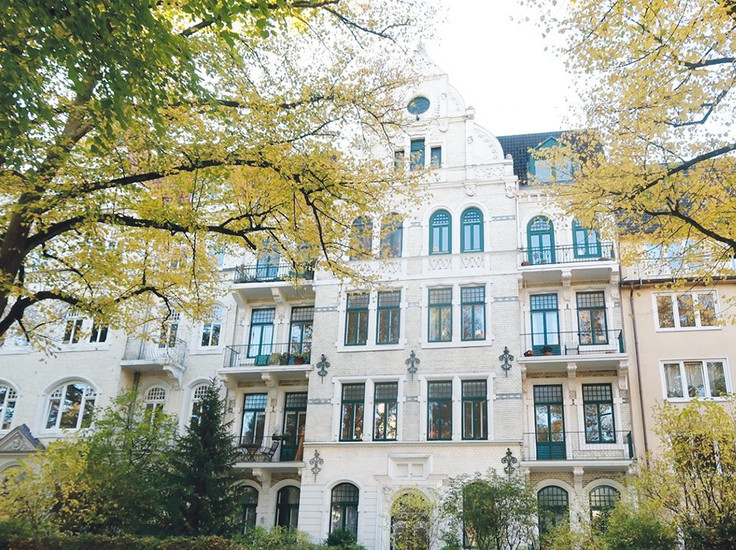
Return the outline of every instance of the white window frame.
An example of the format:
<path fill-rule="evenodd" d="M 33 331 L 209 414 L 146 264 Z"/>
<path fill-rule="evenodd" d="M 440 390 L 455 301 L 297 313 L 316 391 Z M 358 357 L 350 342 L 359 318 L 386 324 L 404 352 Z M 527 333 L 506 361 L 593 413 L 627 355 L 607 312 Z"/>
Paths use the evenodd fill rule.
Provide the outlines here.
<path fill-rule="evenodd" d="M 5 395 L 3 399 L 0 403 L 0 430 L 5 431 L 12 429 L 15 417 L 15 411 L 17 408 L 19 396 L 16 387 L 6 381 L 0 381 L 0 387 L 5 387 Z M 13 403 L 12 411 L 10 418 L 6 418 L 8 406 L 11 402 Z M 5 427 L 6 419 L 7 421 L 7 427 Z"/>
<path fill-rule="evenodd" d="M 728 394 L 732 392 L 732 387 L 729 375 L 729 370 L 726 358 L 698 358 L 696 359 L 682 359 L 660 360 L 660 373 L 662 382 L 663 396 L 665 400 L 676 402 L 686 402 L 695 399 L 724 400 L 728 399 Z M 685 363 L 701 363 L 701 373 L 705 395 L 703 396 L 690 396 L 686 384 L 687 380 L 687 376 L 685 368 Z M 712 392 L 707 372 L 706 366 L 708 362 L 713 363 L 721 363 L 726 387 L 726 393 L 722 396 L 712 396 Z M 672 364 L 678 364 L 681 384 L 683 396 L 669 396 L 669 390 L 664 366 Z"/>
<path fill-rule="evenodd" d="M 92 413 L 94 413 L 99 395 L 95 387 L 88 383 L 82 380 L 69 380 L 58 385 L 49 393 L 46 399 L 45 412 L 43 419 L 43 431 L 76 431 L 84 428 L 84 420 L 86 407 L 89 401 L 92 401 Z M 60 426 L 63 416 L 66 411 L 62 410 L 63 402 L 69 385 L 78 385 L 83 387 L 82 398 L 79 406 L 80 410 L 75 426 L 65 428 Z M 51 413 L 53 402 L 58 402 L 57 415 L 53 426 L 48 426 L 49 418 Z"/>
<path fill-rule="evenodd" d="M 223 333 L 225 313 L 225 309 L 222 305 L 217 305 L 212 308 L 208 319 L 200 323 L 196 345 L 199 350 L 206 351 L 212 351 L 221 350 L 223 346 Z M 218 341 L 216 345 L 212 344 L 212 329 L 217 325 L 218 333 Z M 209 327 L 209 335 L 208 344 L 203 344 L 204 331 L 206 327 Z"/>
<path fill-rule="evenodd" d="M 662 331 L 703 330 L 712 330 L 721 328 L 717 323 L 720 314 L 720 310 L 718 300 L 718 294 L 716 290 L 708 290 L 706 291 L 695 291 L 676 293 L 677 292 L 665 293 L 653 293 L 652 298 L 653 315 L 656 331 Z M 695 326 L 681 326 L 680 322 L 679 307 L 677 298 L 686 295 L 692 296 L 695 318 Z M 698 304 L 700 295 L 710 295 L 713 297 L 714 313 L 716 324 L 712 325 L 701 325 L 701 313 Z M 658 297 L 669 297 L 672 307 L 673 327 L 664 327 L 660 326 Z"/>

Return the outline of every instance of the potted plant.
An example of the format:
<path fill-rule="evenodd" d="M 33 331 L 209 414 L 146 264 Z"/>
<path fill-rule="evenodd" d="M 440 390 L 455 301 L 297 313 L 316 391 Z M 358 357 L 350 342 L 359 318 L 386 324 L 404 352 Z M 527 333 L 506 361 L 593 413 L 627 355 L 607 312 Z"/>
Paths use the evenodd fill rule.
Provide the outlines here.
<path fill-rule="evenodd" d="M 289 361 L 289 354 L 285 352 L 280 354 L 279 359 L 279 364 L 282 365 L 287 365 Z"/>
<path fill-rule="evenodd" d="M 552 355 L 553 353 L 553 348 L 549 345 L 544 345 L 540 350 L 540 352 L 544 355 Z"/>
<path fill-rule="evenodd" d="M 303 364 L 309 361 L 310 355 L 311 354 L 303 352 L 293 353 L 294 364 L 298 365 Z"/>

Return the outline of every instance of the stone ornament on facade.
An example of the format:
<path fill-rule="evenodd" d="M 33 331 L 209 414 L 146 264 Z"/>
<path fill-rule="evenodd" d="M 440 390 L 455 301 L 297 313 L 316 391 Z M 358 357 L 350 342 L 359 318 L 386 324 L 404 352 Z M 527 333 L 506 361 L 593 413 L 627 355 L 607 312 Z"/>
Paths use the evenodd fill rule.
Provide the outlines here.
<path fill-rule="evenodd" d="M 313 473 L 315 482 L 316 482 L 318 474 L 320 473 L 322 469 L 321 467 L 324 463 L 324 461 L 321 457 L 318 450 L 315 449 L 313 458 L 308 461 L 311 466 L 311 472 Z"/>

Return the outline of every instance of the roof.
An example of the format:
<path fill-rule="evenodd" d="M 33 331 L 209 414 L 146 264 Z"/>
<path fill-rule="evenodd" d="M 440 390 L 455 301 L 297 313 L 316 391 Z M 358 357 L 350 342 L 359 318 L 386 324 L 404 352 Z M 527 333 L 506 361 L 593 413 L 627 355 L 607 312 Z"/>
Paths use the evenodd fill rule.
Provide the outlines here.
<path fill-rule="evenodd" d="M 504 136 L 496 136 L 501 145 L 505 156 L 511 154 L 513 161 L 513 169 L 514 173 L 522 183 L 526 183 L 528 176 L 528 170 L 529 150 L 537 147 L 551 137 L 559 140 L 564 131 L 552 131 L 550 132 L 542 132 L 530 134 L 524 134 Z"/>

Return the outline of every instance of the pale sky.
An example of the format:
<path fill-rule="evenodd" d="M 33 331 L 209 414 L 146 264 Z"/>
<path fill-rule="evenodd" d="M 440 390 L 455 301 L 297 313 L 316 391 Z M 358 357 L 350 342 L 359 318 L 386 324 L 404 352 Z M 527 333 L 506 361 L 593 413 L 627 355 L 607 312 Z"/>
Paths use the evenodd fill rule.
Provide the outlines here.
<path fill-rule="evenodd" d="M 495 135 L 504 135 L 568 129 L 576 126 L 566 119 L 569 109 L 565 98 L 574 96 L 569 90 L 569 78 L 565 72 L 562 61 L 550 51 L 544 51 L 545 45 L 552 46 L 542 38 L 540 30 L 530 22 L 522 22 L 528 8 L 521 8 L 516 0 L 444 0 L 447 21 L 438 25 L 436 39 L 425 44 L 428 54 L 448 75 L 449 81 L 463 96 L 467 105 L 475 108 L 476 121 Z"/>

